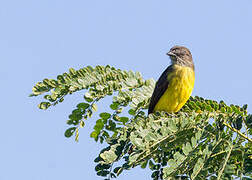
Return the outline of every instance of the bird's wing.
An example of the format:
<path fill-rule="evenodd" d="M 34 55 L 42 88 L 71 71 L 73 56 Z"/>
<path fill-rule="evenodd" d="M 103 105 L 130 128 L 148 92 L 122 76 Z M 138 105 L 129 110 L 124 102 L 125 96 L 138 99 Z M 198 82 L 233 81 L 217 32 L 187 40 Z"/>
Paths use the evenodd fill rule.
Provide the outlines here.
<path fill-rule="evenodd" d="M 148 114 L 153 113 L 155 107 L 159 100 L 166 90 L 169 84 L 169 80 L 167 78 L 168 74 L 173 71 L 173 66 L 168 66 L 167 68 L 162 74 L 158 80 L 155 86 L 155 88 L 150 101 L 148 112 Z"/>

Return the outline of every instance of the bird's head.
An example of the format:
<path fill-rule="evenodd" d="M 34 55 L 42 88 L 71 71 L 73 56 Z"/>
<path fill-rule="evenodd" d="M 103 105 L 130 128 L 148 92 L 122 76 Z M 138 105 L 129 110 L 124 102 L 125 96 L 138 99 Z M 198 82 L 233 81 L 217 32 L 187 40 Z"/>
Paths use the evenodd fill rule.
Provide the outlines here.
<path fill-rule="evenodd" d="M 194 67 L 194 65 L 191 53 L 186 47 L 180 46 L 175 46 L 170 49 L 170 51 L 166 54 L 171 57 L 170 58 L 172 62 L 172 64 L 176 64 L 184 66 Z"/>

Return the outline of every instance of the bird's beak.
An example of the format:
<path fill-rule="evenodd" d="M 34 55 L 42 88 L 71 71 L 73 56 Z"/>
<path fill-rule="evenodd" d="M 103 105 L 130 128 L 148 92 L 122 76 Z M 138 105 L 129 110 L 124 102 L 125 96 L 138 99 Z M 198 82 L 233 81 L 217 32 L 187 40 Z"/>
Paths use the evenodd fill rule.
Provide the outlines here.
<path fill-rule="evenodd" d="M 176 55 L 172 52 L 170 51 L 165 55 L 171 56 L 175 56 Z"/>

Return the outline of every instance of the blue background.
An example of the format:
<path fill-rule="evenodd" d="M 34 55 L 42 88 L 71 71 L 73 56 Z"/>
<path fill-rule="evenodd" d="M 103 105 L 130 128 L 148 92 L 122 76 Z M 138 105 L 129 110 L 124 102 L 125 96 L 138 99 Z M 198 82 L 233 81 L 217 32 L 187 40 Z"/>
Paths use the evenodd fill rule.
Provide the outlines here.
<path fill-rule="evenodd" d="M 193 0 L 162 1 L 142 0 L 129 0 L 125 1 L 111 0 L 102 1 L 94 0 L 86 1 L 76 0 L 72 1 L 62 0 L 10 0 L 6 1 L 0 0 L 0 74 L 1 84 L 0 93 L 1 99 L 0 162 L 0 180 L 14 180 L 18 179 L 31 180 L 48 180 L 59 179 L 64 180 L 103 179 L 96 176 L 94 169 L 95 165 L 93 161 L 100 149 L 104 146 L 94 142 L 89 136 L 96 119 L 87 120 L 85 128 L 80 131 L 80 143 L 75 143 L 73 139 L 64 138 L 64 132 L 67 127 L 66 122 L 68 116 L 77 103 L 83 101 L 83 92 L 68 96 L 63 103 L 44 111 L 37 108 L 40 98 L 28 98 L 32 87 L 36 82 L 46 78 L 54 78 L 59 74 L 67 71 L 71 67 L 78 69 L 87 65 L 104 65 L 109 64 L 122 69 L 140 71 L 144 77 L 157 79 L 163 70 L 169 65 L 170 59 L 164 54 L 174 45 L 185 45 L 192 51 L 196 68 L 196 82 L 193 94 L 212 99 L 223 100 L 229 104 L 231 103 L 241 105 L 248 103 L 250 114 L 252 110 L 251 78 L 252 26 L 252 0 L 237 1 L 233 0 L 213 0 L 209 1 Z M 119 180 L 134 179 L 150 179 L 150 171 L 135 168 L 120 175 Z M 111 99 L 106 99 L 104 103 L 109 104 Z M 103 109 L 100 102 L 97 107 Z"/>

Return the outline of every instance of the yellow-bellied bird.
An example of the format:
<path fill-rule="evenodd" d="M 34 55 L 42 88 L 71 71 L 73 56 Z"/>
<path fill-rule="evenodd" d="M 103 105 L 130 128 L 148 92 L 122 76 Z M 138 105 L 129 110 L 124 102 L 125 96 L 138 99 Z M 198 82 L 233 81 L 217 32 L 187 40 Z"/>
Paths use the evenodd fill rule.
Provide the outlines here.
<path fill-rule="evenodd" d="M 173 46 L 167 54 L 171 60 L 171 65 L 167 67 L 167 68 L 162 74 L 158 80 L 151 98 L 148 113 L 152 113 L 156 111 L 164 111 L 168 113 L 174 113 L 179 111 L 183 106 L 189 98 L 192 92 L 194 85 L 195 78 L 194 65 L 191 53 L 186 47 L 180 46 Z"/>

